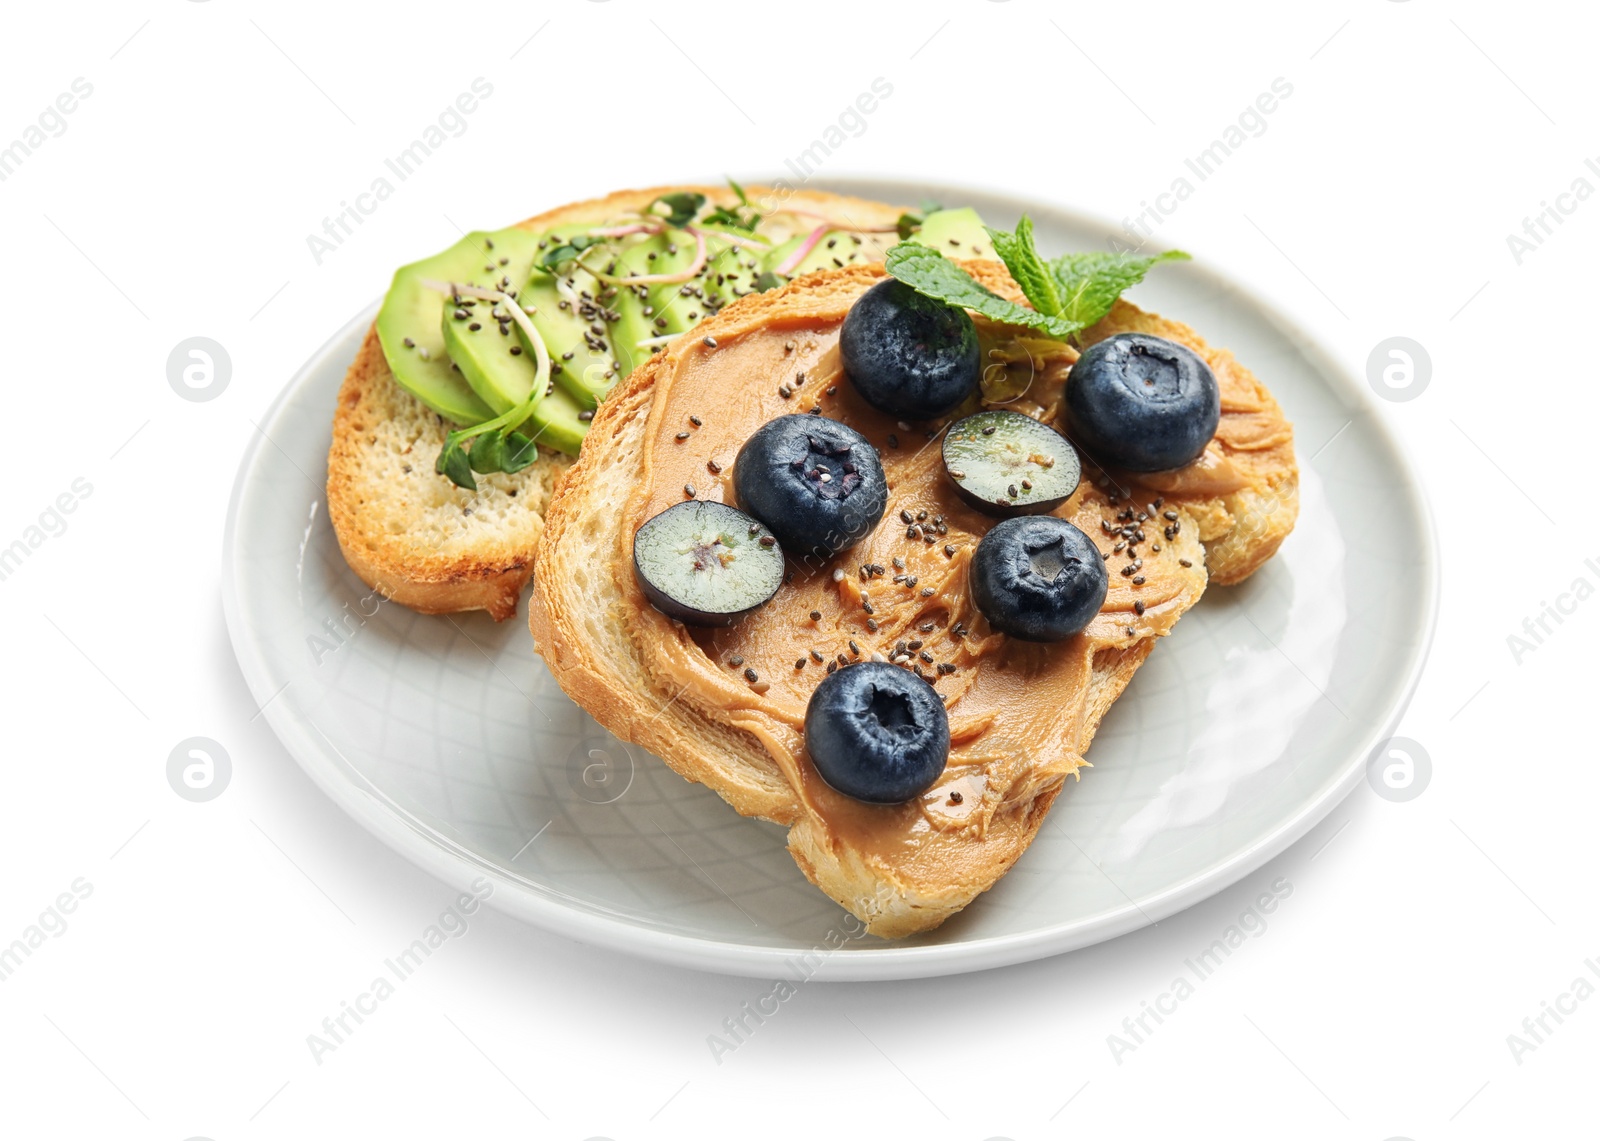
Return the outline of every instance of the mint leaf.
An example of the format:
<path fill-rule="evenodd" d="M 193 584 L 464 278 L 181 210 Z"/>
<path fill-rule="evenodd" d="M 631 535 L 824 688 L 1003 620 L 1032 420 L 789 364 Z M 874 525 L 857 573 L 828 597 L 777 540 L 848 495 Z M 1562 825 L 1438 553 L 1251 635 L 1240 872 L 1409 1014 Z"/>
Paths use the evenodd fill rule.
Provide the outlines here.
<path fill-rule="evenodd" d="M 1155 263 L 1171 260 L 1189 260 L 1189 255 L 1181 251 L 1172 250 L 1149 257 L 1131 257 L 1123 253 L 1094 252 L 1065 255 L 1050 262 L 1049 268 L 1060 303 L 1055 311 L 1079 328 L 1088 328 L 1107 314 L 1123 291 L 1140 282 Z M 1033 300 L 1033 292 L 1019 279 L 1027 295 Z M 996 237 L 995 244 L 998 251 L 1000 243 Z"/>
<path fill-rule="evenodd" d="M 945 258 L 941 253 L 919 243 L 901 242 L 888 252 L 884 264 L 890 274 L 923 295 L 971 310 L 997 322 L 1034 328 L 1063 340 L 1082 327 L 1054 315 L 1027 308 L 998 296 L 975 280 L 963 269 Z"/>
<path fill-rule="evenodd" d="M 937 251 L 905 240 L 890 250 L 885 263 L 889 273 L 926 296 L 972 310 L 994 321 L 1035 328 L 1063 341 L 1097 322 L 1108 313 L 1123 291 L 1138 283 L 1156 262 L 1189 259 L 1187 254 L 1177 250 L 1147 257 L 1131 257 L 1125 254 L 1095 252 L 1065 255 L 1047 263 L 1036 250 L 1031 219 L 1025 214 L 1012 232 L 985 227 L 995 250 L 1033 308 L 1017 305 L 993 293 Z M 903 238 L 913 216 L 901 217 Z"/>
<path fill-rule="evenodd" d="M 1062 301 L 1049 267 L 1039 255 L 1035 246 L 1031 219 L 1023 214 L 1014 232 L 1010 233 L 985 226 L 996 252 L 1007 267 L 1011 275 L 1035 309 L 1046 314 L 1072 316 L 1063 312 Z M 1080 322 L 1078 328 L 1087 323 Z"/>

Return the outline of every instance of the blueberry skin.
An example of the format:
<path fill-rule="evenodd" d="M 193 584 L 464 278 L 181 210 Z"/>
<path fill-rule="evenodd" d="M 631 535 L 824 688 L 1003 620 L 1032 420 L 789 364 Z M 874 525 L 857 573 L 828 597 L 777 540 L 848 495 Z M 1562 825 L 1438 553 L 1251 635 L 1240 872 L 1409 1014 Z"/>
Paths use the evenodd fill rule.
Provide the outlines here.
<path fill-rule="evenodd" d="M 743 509 L 766 525 L 789 555 L 825 559 L 849 547 L 870 532 L 882 518 L 887 502 L 887 483 L 877 451 L 863 435 L 840 422 L 811 414 L 789 414 L 771 421 L 756 431 L 740 450 L 735 460 L 734 489 Z"/>
<path fill-rule="evenodd" d="M 1099 611 L 1108 593 L 1108 575 L 1103 558 L 1092 540 L 1073 524 L 1053 516 L 1022 516 L 1000 522 L 983 537 L 974 553 L 968 575 L 974 601 L 993 629 L 1014 638 L 1035 642 L 1051 642 L 1066 639 L 1084 629 Z"/>
<path fill-rule="evenodd" d="M 850 665 L 824 678 L 808 703 L 804 729 L 807 749 L 818 772 L 831 787 L 852 798 L 873 803 L 894 804 L 912 799 L 931 787 L 946 767 L 951 742 L 945 706 L 931 685 L 901 667 L 882 662 L 865 662 Z"/>
<path fill-rule="evenodd" d="M 932 419 L 959 405 L 979 383 L 980 351 L 975 327 L 966 310 L 923 296 L 892 277 L 868 289 L 852 306 L 842 325 L 839 344 L 843 368 L 862 397 L 876 409 L 907 419 Z"/>
<path fill-rule="evenodd" d="M 1177 469 L 1199 457 L 1215 434 L 1220 418 L 1220 392 L 1215 376 L 1205 361 L 1184 345 L 1143 333 L 1122 333 L 1090 346 L 1071 369 L 1066 389 L 1064 421 L 1073 439 L 1103 460 L 1132 471 L 1149 472 Z"/>

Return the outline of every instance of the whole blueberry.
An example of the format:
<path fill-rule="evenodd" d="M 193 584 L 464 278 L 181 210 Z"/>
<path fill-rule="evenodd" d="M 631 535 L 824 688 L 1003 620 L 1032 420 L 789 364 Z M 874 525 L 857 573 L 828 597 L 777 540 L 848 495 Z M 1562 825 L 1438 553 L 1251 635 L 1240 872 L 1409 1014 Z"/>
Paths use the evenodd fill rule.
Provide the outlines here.
<path fill-rule="evenodd" d="M 806 746 L 816 770 L 830 786 L 849 797 L 875 803 L 901 803 L 926 791 L 945 769 L 950 745 L 948 719 L 943 703 L 931 685 L 901 667 L 882 662 L 864 662 L 848 666 L 824 678 L 813 693 L 807 709 L 804 727 Z"/>
<path fill-rule="evenodd" d="M 1105 462 L 1138 472 L 1163 471 L 1181 467 L 1199 457 L 1215 434 L 1220 418 L 1220 393 L 1216 378 L 1206 362 L 1184 345 L 1144 333 L 1122 333 L 1090 346 L 1072 367 L 1066 387 L 1065 422 L 1072 439 Z"/>
<path fill-rule="evenodd" d="M 887 484 L 877 451 L 863 435 L 842 423 L 816 415 L 795 414 L 778 417 L 759 428 L 742 447 L 735 460 L 734 487 L 742 508 L 767 526 L 790 556 L 827 558 L 847 548 L 870 532 L 883 516 L 887 501 Z"/>
<path fill-rule="evenodd" d="M 862 397 L 874 407 L 895 416 L 913 419 L 929 419 L 942 415 L 961 403 L 979 382 L 980 353 L 975 326 L 965 310 L 922 295 L 892 277 L 870 288 L 854 303 L 843 322 L 839 344 L 842 367 Z"/>
<path fill-rule="evenodd" d="M 983 537 L 973 555 L 969 573 L 973 600 L 992 628 L 1011 637 L 1034 642 L 1060 641 L 1084 629 L 1100 610 L 1108 591 L 1108 576 L 1102 556 L 1092 540 L 1074 525 L 1054 516 L 1022 516 L 1000 522 Z"/>

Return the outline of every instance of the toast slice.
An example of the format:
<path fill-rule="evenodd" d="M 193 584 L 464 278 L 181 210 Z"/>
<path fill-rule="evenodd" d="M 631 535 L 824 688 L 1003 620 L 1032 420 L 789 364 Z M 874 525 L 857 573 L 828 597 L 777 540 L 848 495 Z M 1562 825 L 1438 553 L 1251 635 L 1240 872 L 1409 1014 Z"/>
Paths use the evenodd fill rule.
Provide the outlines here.
<path fill-rule="evenodd" d="M 932 546 L 910 542 L 932 597 L 875 579 L 867 562 L 888 563 L 902 522 L 917 518 L 919 486 L 943 477 L 937 448 L 874 433 L 852 418 L 853 392 L 838 370 L 836 329 L 856 297 L 883 277 L 881 264 L 816 273 L 731 306 L 640 368 L 600 407 L 583 450 L 546 508 L 530 605 L 531 635 L 562 688 L 611 732 L 660 756 L 684 778 L 708 785 L 740 812 L 787 826 L 789 850 L 808 878 L 882 937 L 900 937 L 935 927 L 997 881 L 1027 849 L 1068 776 L 1076 776 L 1099 722 L 1153 648 L 1212 580 L 1238 582 L 1271 556 L 1293 524 L 1298 501 L 1291 429 L 1269 392 L 1226 351 L 1211 348 L 1192 330 L 1120 302 L 1085 340 L 1137 328 L 1184 342 L 1207 359 L 1221 383 L 1223 416 L 1216 438 L 1185 480 L 1088 469 L 1077 494 L 1057 511 L 1096 539 L 1114 572 L 1106 606 L 1085 632 L 1053 647 L 1027 646 L 991 633 L 965 593 L 965 569 L 972 545 L 955 513 Z M 634 581 L 630 547 L 636 526 L 678 496 L 680 416 L 691 405 L 720 410 L 755 402 L 756 423 L 814 402 L 873 437 L 889 470 L 890 504 L 883 523 L 860 544 L 819 568 L 799 567 L 771 603 L 728 632 L 691 630 L 651 609 Z M 941 661 L 934 683 L 950 714 L 953 749 L 944 778 L 918 802 L 888 808 L 851 803 L 820 782 L 806 757 L 796 712 L 821 676 L 820 662 L 879 653 L 906 664 L 906 646 Z M 1027 391 L 1006 405 L 1054 422 L 1074 350 L 1057 344 L 1054 356 L 1034 361 Z M 797 394 L 770 396 L 758 353 L 773 330 L 811 375 Z M 1024 304 L 1021 292 L 998 261 L 964 261 L 964 267 L 993 291 Z M 1141 568 L 1128 561 L 1127 538 L 1147 524 L 1151 532 Z M 706 497 L 732 499 L 730 484 L 704 478 L 712 462 L 695 482 Z M 856 610 L 870 588 L 874 609 Z M 783 653 L 755 654 L 775 640 Z"/>
<path fill-rule="evenodd" d="M 572 462 L 571 457 L 541 444 L 537 461 L 517 474 L 479 475 L 477 492 L 458 487 L 434 470 L 434 461 L 453 426 L 396 383 L 374 330 L 369 331 L 341 386 L 335 413 L 326 487 L 330 518 L 346 561 L 362 580 L 388 598 L 428 615 L 482 609 L 499 621 L 513 616 L 531 572 L 545 509 L 556 481 Z M 661 195 L 678 191 L 701 192 L 713 206 L 736 207 L 739 201 L 729 187 L 681 186 L 624 191 L 555 209 L 516 224 L 521 229 L 540 233 L 565 225 L 593 225 L 643 210 Z M 849 224 L 893 226 L 900 209 L 822 191 L 777 191 L 755 185 L 746 191 L 753 200 L 779 202 L 785 209 L 808 210 Z M 762 230 L 778 241 L 810 229 L 816 220 L 804 214 L 788 217 L 794 233 L 785 232 L 783 221 L 765 223 Z"/>

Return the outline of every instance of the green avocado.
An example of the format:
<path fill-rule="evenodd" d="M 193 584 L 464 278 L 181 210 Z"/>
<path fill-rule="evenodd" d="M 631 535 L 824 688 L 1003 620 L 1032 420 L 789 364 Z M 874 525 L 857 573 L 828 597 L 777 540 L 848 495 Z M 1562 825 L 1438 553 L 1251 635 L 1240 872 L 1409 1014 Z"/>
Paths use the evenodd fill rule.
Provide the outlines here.
<path fill-rule="evenodd" d="M 980 258 L 995 259 L 996 255 L 982 220 L 973 207 L 933 211 L 925 217 L 919 231 L 911 239 L 953 258 Z"/>
<path fill-rule="evenodd" d="M 648 358 L 657 346 L 648 343 L 651 339 L 684 333 L 737 298 L 752 291 L 766 253 L 743 249 L 734 239 L 747 235 L 706 227 L 706 263 L 694 278 L 680 282 L 662 282 L 621 285 L 613 306 L 619 317 L 613 326 L 613 342 L 623 377 Z M 616 261 L 615 276 L 671 275 L 685 272 L 695 263 L 696 236 L 683 230 L 670 229 L 661 234 L 628 239 Z"/>
<path fill-rule="evenodd" d="M 712 315 L 739 298 L 755 290 L 755 278 L 765 269 L 764 259 L 770 251 L 766 246 L 740 245 L 734 238 L 749 239 L 751 235 L 730 232 L 728 237 L 719 237 L 720 229 L 707 229 L 708 239 L 707 267 L 700 279 L 690 284 L 699 289 L 697 299 L 703 303 L 697 307 L 701 317 Z"/>
<path fill-rule="evenodd" d="M 655 347 L 645 342 L 657 337 L 679 334 L 691 326 L 689 296 L 681 292 L 685 283 L 651 283 L 619 286 L 611 307 L 619 315 L 612 327 L 612 344 L 624 377 L 651 356 Z M 623 237 L 611 274 L 616 277 L 671 275 L 686 271 L 694 262 L 696 247 L 694 236 L 679 230 L 668 230 L 660 234 Z"/>
<path fill-rule="evenodd" d="M 612 287 L 604 286 L 594 275 L 572 264 L 562 272 L 551 273 L 537 268 L 517 299 L 531 312 L 532 322 L 551 356 L 553 380 L 583 407 L 593 408 L 621 374 L 611 343 L 612 328 L 608 320 L 614 301 L 606 294 Z M 514 330 L 531 353 L 525 332 Z M 554 241 L 554 234 L 543 240 Z"/>
<path fill-rule="evenodd" d="M 866 260 L 861 251 L 861 241 L 849 233 L 841 231 L 829 231 L 785 276 L 792 278 L 814 271 L 837 268 Z M 761 269 L 775 272 L 809 237 L 808 233 L 792 238 L 764 254 Z"/>
<path fill-rule="evenodd" d="M 485 254 L 474 240 L 484 235 L 471 235 L 435 256 L 401 267 L 396 272 L 376 320 L 376 330 L 389 367 L 399 385 L 449 421 L 468 426 L 492 418 L 493 412 L 453 367 L 446 350 L 441 325 L 447 299 L 443 294 L 420 283 L 425 280 L 462 281 L 483 268 Z"/>
<path fill-rule="evenodd" d="M 571 455 L 577 455 L 588 427 L 587 419 L 579 419 L 586 409 L 567 391 L 557 386 L 536 404 L 528 420 L 519 429 L 538 443 Z"/>
<path fill-rule="evenodd" d="M 517 332 L 518 324 L 506 306 L 519 302 L 500 302 L 462 297 L 448 299 L 440 317 L 442 340 L 451 359 L 474 392 L 497 415 L 528 401 L 537 378 L 534 357 Z M 518 290 L 529 278 L 537 248 L 538 236 L 516 228 L 492 233 L 473 233 L 467 239 L 482 256 L 468 277 L 451 279 L 489 289 Z"/>
<path fill-rule="evenodd" d="M 758 276 L 776 271 L 806 240 L 808 233 L 768 247 L 755 235 L 703 222 L 696 225 L 707 235 L 707 262 L 692 280 L 622 284 L 607 279 L 681 274 L 695 262 L 696 236 L 683 229 L 618 237 L 585 255 L 586 270 L 571 262 L 550 274 L 534 263 L 563 239 L 556 233 L 537 235 L 516 229 L 470 234 L 446 251 L 397 270 L 376 322 L 378 337 L 398 383 L 448 420 L 470 427 L 537 397 L 521 430 L 546 445 L 575 455 L 588 426 L 587 414 L 618 383 L 661 346 L 650 342 L 682 334 L 754 288 Z M 995 256 L 975 210 L 963 209 L 930 212 L 915 239 L 949 256 Z M 528 335 L 500 302 L 447 295 L 422 283 L 431 279 L 509 291 L 520 283 L 516 298 L 550 353 L 552 372 L 542 395 L 531 392 L 537 376 L 536 355 Z M 789 277 L 864 261 L 861 241 L 844 231 L 830 231 L 789 272 Z"/>

